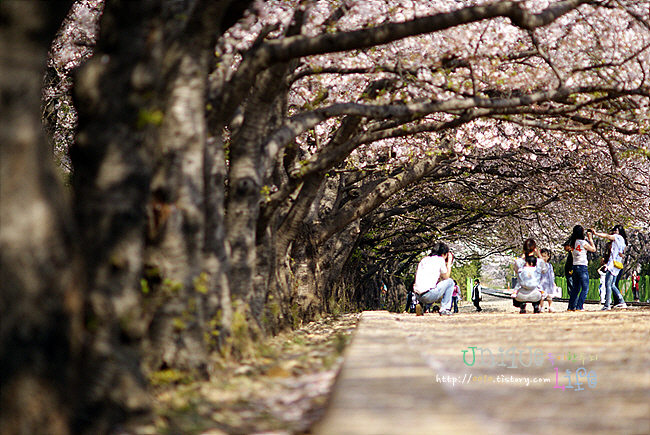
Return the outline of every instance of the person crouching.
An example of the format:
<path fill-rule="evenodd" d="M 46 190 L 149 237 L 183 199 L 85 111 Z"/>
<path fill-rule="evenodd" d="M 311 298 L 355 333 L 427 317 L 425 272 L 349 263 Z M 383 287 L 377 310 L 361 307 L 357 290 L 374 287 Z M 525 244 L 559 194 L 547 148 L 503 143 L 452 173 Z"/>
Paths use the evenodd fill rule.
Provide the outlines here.
<path fill-rule="evenodd" d="M 523 245 L 523 256 L 516 259 L 513 267 L 518 281 L 513 293 L 513 305 L 519 308 L 522 314 L 526 313 L 526 305 L 529 301 L 533 306 L 534 313 L 540 313 L 540 302 L 544 296 L 541 290 L 541 276 L 547 271 L 548 265 L 542 258 L 534 239 L 526 239 Z"/>
<path fill-rule="evenodd" d="M 454 288 L 454 281 L 450 278 L 453 261 L 453 254 L 445 243 L 439 242 L 432 247 L 431 255 L 424 258 L 418 264 L 414 286 L 414 291 L 417 295 L 419 303 L 416 307 L 416 313 L 418 316 L 423 315 L 423 305 L 440 301 L 440 315 L 451 315 L 452 296 Z"/>

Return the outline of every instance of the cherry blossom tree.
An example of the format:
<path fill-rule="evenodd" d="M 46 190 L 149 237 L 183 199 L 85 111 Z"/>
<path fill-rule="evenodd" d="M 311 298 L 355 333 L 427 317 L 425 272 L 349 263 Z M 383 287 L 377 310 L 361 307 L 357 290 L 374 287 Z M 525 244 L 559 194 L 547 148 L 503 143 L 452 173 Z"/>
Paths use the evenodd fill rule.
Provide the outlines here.
<path fill-rule="evenodd" d="M 373 212 L 394 195 L 402 203 L 415 197 L 398 195 L 405 188 L 430 177 L 438 187 L 448 182 L 435 202 L 430 194 L 422 200 L 434 205 L 426 210 L 437 221 L 441 212 L 454 217 L 435 236 L 446 238 L 453 227 L 467 230 L 491 216 L 491 223 L 536 221 L 557 202 L 556 210 L 569 218 L 559 226 L 566 228 L 570 218 L 621 217 L 627 198 L 647 205 L 647 156 L 646 122 L 647 16 L 633 4 L 596 4 L 564 16 L 560 11 L 567 3 L 556 4 L 543 13 L 561 15 L 554 24 L 539 29 L 511 18 L 478 21 L 491 6 L 470 4 L 463 10 L 464 24 L 422 36 L 415 30 L 408 39 L 398 40 L 400 26 L 393 21 L 405 20 L 412 31 L 429 18 L 432 11 L 446 13 L 432 2 L 425 11 L 378 2 L 360 2 L 344 7 L 348 14 L 321 12 L 326 33 L 279 41 L 273 40 L 255 49 L 279 54 L 287 44 L 318 55 L 307 58 L 290 79 L 295 94 L 290 94 L 288 123 L 274 133 L 267 145 L 272 152 L 295 139 L 303 152 L 287 170 L 289 184 L 269 187 L 273 193 L 265 207 L 274 207 L 299 187 L 308 205 L 314 203 L 304 187 L 314 185 L 314 191 L 324 185 L 300 184 L 318 170 L 330 175 L 350 171 L 351 177 L 340 176 L 337 195 L 317 217 L 311 208 L 314 224 L 298 246 L 303 247 L 315 239 L 315 249 L 328 250 L 327 243 L 345 246 L 349 255 L 355 237 L 344 236 L 344 230 L 360 233 L 355 223 L 362 217 L 366 228 L 373 228 Z M 477 176 L 494 188 L 500 177 L 510 182 L 510 188 L 480 198 L 498 197 L 504 201 L 482 206 L 494 212 L 473 212 L 470 219 L 471 201 L 459 186 L 472 186 Z M 320 40 L 330 48 L 347 32 L 356 34 L 355 43 L 341 42 L 348 51 L 318 56 Z M 317 262 L 300 270 L 338 272 L 327 259 L 342 254 L 336 251 L 321 254 L 328 267 L 321 268 Z M 386 46 L 368 48 L 362 38 L 379 28 Z M 550 171 L 549 177 L 532 177 L 528 172 L 541 172 L 553 153 L 560 171 Z M 619 33 L 636 42 L 616 53 L 609 51 Z M 298 214 L 299 194 L 291 210 L 296 225 L 302 225 L 309 212 Z M 501 249 L 521 243 L 492 233 L 491 240 L 500 240 Z M 497 165 L 478 165 L 477 158 L 490 153 Z M 608 209 L 592 199 L 598 197 L 617 198 Z M 647 219 L 644 206 L 634 212 L 636 220 Z M 304 273 L 303 282 L 329 282 Z M 392 234 L 402 234 L 407 229 L 388 225 Z M 255 67 L 244 59 L 238 72 Z M 415 205 L 402 208 L 404 213 L 423 210 Z M 508 161 L 516 172 L 508 174 L 505 166 Z M 291 259 L 301 258 L 300 252 L 292 252 Z M 330 207 L 338 202 L 345 205 L 339 209 Z M 499 7 L 519 7 L 505 2 Z M 320 293 L 309 289 L 307 296 Z M 625 166 L 619 159 L 625 154 Z"/>
<path fill-rule="evenodd" d="M 625 218 L 632 224 L 648 221 L 648 129 L 650 22 L 648 1 L 604 0 L 522 1 L 306 1 L 110 0 L 105 4 L 87 1 L 78 3 L 59 35 L 69 35 L 83 19 L 101 14 L 98 36 L 87 35 L 77 52 L 51 46 L 54 19 L 59 24 L 69 4 L 52 3 L 59 13 L 50 16 L 44 3 L 3 1 L 0 10 L 12 25 L 1 36 L 35 58 L 22 73 L 37 78 L 48 47 L 53 47 L 50 68 L 73 73 L 72 99 L 51 100 L 53 89 L 45 88 L 44 116 L 49 120 L 71 101 L 78 118 L 74 140 L 62 161 L 71 168 L 70 205 L 64 199 L 66 191 L 51 173 L 41 138 L 23 133 L 36 131 L 38 97 L 26 103 L 9 97 L 5 106 L 30 123 L 27 129 L 10 117 L 2 148 L 2 250 L 3 298 L 17 306 L 40 306 L 52 284 L 55 314 L 42 318 L 47 327 L 64 318 L 65 332 L 58 338 L 72 349 L 62 364 L 78 375 L 65 378 L 79 386 L 58 415 L 62 434 L 73 424 L 76 431 L 107 432 L 115 422 L 147 409 L 144 375 L 165 367 L 208 375 L 210 352 L 239 357 L 249 354 L 251 341 L 316 317 L 344 301 L 373 307 L 377 299 L 366 286 L 353 286 L 365 278 L 390 280 L 435 239 L 446 239 L 487 252 L 512 248 L 525 234 L 538 233 L 550 241 L 575 222 L 604 226 Z M 23 253 L 45 245 L 29 237 L 44 229 L 56 250 L 39 258 L 45 266 L 57 264 L 64 273 L 53 279 L 34 263 L 24 269 Z M 20 342 L 22 328 L 15 321 L 1 331 L 3 343 Z M 50 29 L 34 48 L 21 28 Z M 24 218 L 33 207 L 19 207 L 19 198 L 48 213 L 37 220 Z M 18 156 L 26 156 L 33 168 L 21 184 Z M 3 79 L 1 95 L 16 95 L 17 85 Z M 45 377 L 36 364 L 24 369 L 41 383 Z M 39 94 L 34 80 L 19 89 L 27 95 Z M 62 386 L 54 383 L 47 401 L 55 404 Z M 23 343 L 25 351 L 39 354 L 39 343 Z"/>

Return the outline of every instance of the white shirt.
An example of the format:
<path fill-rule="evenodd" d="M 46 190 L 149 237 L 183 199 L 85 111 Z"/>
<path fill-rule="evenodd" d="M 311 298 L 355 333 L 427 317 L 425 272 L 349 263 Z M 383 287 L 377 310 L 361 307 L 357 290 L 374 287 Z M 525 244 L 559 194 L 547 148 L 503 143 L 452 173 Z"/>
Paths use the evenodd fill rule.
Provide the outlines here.
<path fill-rule="evenodd" d="M 520 276 L 519 272 L 523 270 L 526 266 L 525 258 L 520 257 L 515 260 L 514 267 L 515 274 L 517 278 L 517 282 L 514 290 L 518 290 L 522 287 L 522 283 L 520 281 Z M 547 272 L 547 271 L 550 266 L 542 259 L 538 257 L 537 262 L 535 267 L 530 269 L 534 270 L 538 278 L 543 274 Z"/>
<path fill-rule="evenodd" d="M 540 284 L 542 289 L 549 295 L 553 295 L 555 290 L 555 277 L 553 268 L 549 264 L 545 272 L 541 274 Z"/>
<path fill-rule="evenodd" d="M 414 291 L 417 293 L 422 293 L 432 288 L 435 288 L 437 284 L 441 274 L 447 273 L 447 269 L 445 259 L 440 256 L 428 256 L 423 258 L 418 265 L 414 287 Z"/>
<path fill-rule="evenodd" d="M 588 264 L 587 255 L 587 251 L 585 246 L 588 242 L 583 239 L 579 239 L 575 241 L 575 245 L 572 252 L 573 258 L 573 266 L 582 265 L 587 266 Z"/>
<path fill-rule="evenodd" d="M 613 264 L 615 260 L 622 262 L 623 260 L 623 252 L 626 246 L 624 238 L 620 235 L 616 233 L 615 239 L 612 243 L 611 251 L 607 265 L 607 270 L 611 272 L 613 276 L 617 276 L 621 269 L 616 268 Z"/>

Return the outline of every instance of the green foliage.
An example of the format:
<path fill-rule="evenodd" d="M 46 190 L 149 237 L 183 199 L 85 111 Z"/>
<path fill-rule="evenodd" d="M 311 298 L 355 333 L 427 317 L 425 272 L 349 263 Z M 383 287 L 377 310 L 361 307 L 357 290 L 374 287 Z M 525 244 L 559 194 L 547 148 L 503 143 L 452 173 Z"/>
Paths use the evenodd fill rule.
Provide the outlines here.
<path fill-rule="evenodd" d="M 234 339 L 245 340 L 248 336 L 248 322 L 245 315 L 242 311 L 238 310 L 233 313 L 233 318 L 231 326 Z"/>
<path fill-rule="evenodd" d="M 267 306 L 271 314 L 276 317 L 280 316 L 281 312 L 281 307 L 279 303 L 271 298 L 269 298 L 269 302 Z"/>
<path fill-rule="evenodd" d="M 152 266 L 146 266 L 144 272 L 145 278 L 148 280 L 158 280 L 162 279 L 162 275 L 160 270 L 158 267 Z"/>
<path fill-rule="evenodd" d="M 598 270 L 601 265 L 601 257 L 597 257 L 599 258 L 592 260 L 588 262 L 588 268 L 589 278 L 592 279 L 599 279 L 600 277 Z"/>
<path fill-rule="evenodd" d="M 260 191 L 261 196 L 263 197 L 266 202 L 270 201 L 271 189 L 268 185 L 263 185 Z"/>
<path fill-rule="evenodd" d="M 141 109 L 138 114 L 136 125 L 138 129 L 143 129 L 149 126 L 161 126 L 164 116 L 163 112 L 158 109 L 149 110 L 145 109 Z"/>
<path fill-rule="evenodd" d="M 300 317 L 300 312 L 299 307 L 297 303 L 293 303 L 290 308 L 291 318 L 292 316 L 293 322 L 293 328 L 296 329 L 300 327 L 302 322 L 302 320 Z"/>
<path fill-rule="evenodd" d="M 171 295 L 175 294 L 179 292 L 183 289 L 183 285 L 182 282 L 174 280 L 168 278 L 164 278 L 162 285 L 162 288 L 164 292 Z"/>
<path fill-rule="evenodd" d="M 204 341 L 209 348 L 214 349 L 216 348 L 218 344 L 217 341 L 221 334 L 220 329 L 222 325 L 222 310 L 218 310 L 216 314 L 213 318 L 208 321 L 208 326 L 207 331 L 203 334 Z"/>
<path fill-rule="evenodd" d="M 174 329 L 175 330 L 180 332 L 181 331 L 185 330 L 187 327 L 187 325 L 182 318 L 175 317 L 172 321 L 172 325 Z"/>
<path fill-rule="evenodd" d="M 641 267 L 639 275 L 643 276 L 648 275 L 650 275 L 650 263 L 644 263 L 646 264 L 642 264 Z"/>
<path fill-rule="evenodd" d="M 255 352 L 253 332 L 255 326 L 254 322 L 249 322 L 250 308 L 246 303 L 240 300 L 233 300 L 233 314 L 231 324 L 231 335 L 225 339 L 226 345 L 220 349 L 224 357 L 233 356 L 237 358 L 245 358 L 253 356 Z"/>
<path fill-rule="evenodd" d="M 328 301 L 329 308 L 329 312 L 334 315 L 339 315 L 345 313 L 357 312 L 359 309 L 354 307 L 353 304 L 348 301 L 347 295 L 352 294 L 352 288 L 347 288 L 339 293 L 337 298 L 337 294 L 332 293 Z"/>
<path fill-rule="evenodd" d="M 264 327 L 272 331 L 273 327 L 281 322 L 282 312 L 281 306 L 279 302 L 275 299 L 273 295 L 269 295 L 265 308 L 262 314 L 261 322 Z"/>
<path fill-rule="evenodd" d="M 351 335 L 343 333 L 339 331 L 335 336 L 334 339 L 334 344 L 335 350 L 338 355 L 342 354 L 349 341 Z"/>
<path fill-rule="evenodd" d="M 197 292 L 201 294 L 206 295 L 208 292 L 208 280 L 209 282 L 208 274 L 204 272 L 202 272 L 198 277 L 194 278 L 193 284 L 196 291 Z"/>
<path fill-rule="evenodd" d="M 166 369 L 151 373 L 149 377 L 149 381 L 152 386 L 164 386 L 172 384 L 190 384 L 193 380 L 192 376 L 185 372 L 179 370 L 171 369 Z"/>
<path fill-rule="evenodd" d="M 403 278 L 404 286 L 405 284 L 406 289 L 412 289 L 413 285 L 414 285 L 415 277 L 413 274 L 409 274 Z M 453 275 L 453 268 L 452 270 L 452 277 Z"/>
<path fill-rule="evenodd" d="M 463 299 L 467 299 L 465 284 L 467 282 L 467 278 L 476 279 L 474 278 L 480 277 L 481 271 L 481 263 L 479 259 L 474 259 L 464 263 L 457 262 L 452 269 L 451 277 L 456 281 L 459 286 L 461 290 L 461 294 Z"/>
<path fill-rule="evenodd" d="M 352 253 L 350 257 L 350 261 L 355 263 L 360 261 L 362 258 L 362 253 L 361 249 L 357 248 Z"/>
<path fill-rule="evenodd" d="M 146 295 L 150 293 L 150 291 L 151 291 L 147 280 L 143 278 L 140 280 L 140 284 L 142 293 Z"/>

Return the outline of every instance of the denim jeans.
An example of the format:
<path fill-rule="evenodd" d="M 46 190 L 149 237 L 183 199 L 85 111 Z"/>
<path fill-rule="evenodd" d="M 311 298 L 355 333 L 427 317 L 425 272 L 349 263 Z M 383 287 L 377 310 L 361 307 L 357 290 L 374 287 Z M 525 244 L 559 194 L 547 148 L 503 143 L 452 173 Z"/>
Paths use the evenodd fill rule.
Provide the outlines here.
<path fill-rule="evenodd" d="M 619 294 L 612 292 L 612 304 L 615 305 L 624 302 L 622 295 L 619 290 Z M 619 271 L 618 275 L 616 275 L 614 282 L 615 288 L 619 289 L 619 282 L 623 274 Z"/>
<path fill-rule="evenodd" d="M 589 287 L 589 275 L 587 266 L 583 265 L 573 265 L 573 288 L 569 300 L 569 305 L 568 309 L 579 310 L 583 309 L 584 304 Z"/>
<path fill-rule="evenodd" d="M 616 286 L 616 278 L 608 269 L 606 276 L 605 286 L 606 290 L 605 299 L 605 303 L 604 307 L 609 309 L 611 302 L 613 293 L 618 299 L 620 301 L 624 302 L 623 297 L 619 290 Z"/>
<path fill-rule="evenodd" d="M 573 272 L 572 270 L 570 275 L 566 277 L 567 293 L 569 295 L 569 299 L 573 291 L 574 286 L 573 285 Z"/>
<path fill-rule="evenodd" d="M 452 296 L 452 300 L 453 310 L 454 313 L 458 313 L 459 312 L 458 307 L 458 301 L 459 297 L 457 296 Z"/>
<path fill-rule="evenodd" d="M 451 311 L 452 296 L 455 285 L 453 279 L 449 278 L 438 283 L 435 287 L 417 297 L 424 304 L 430 304 L 441 300 L 440 310 L 444 310 Z"/>

